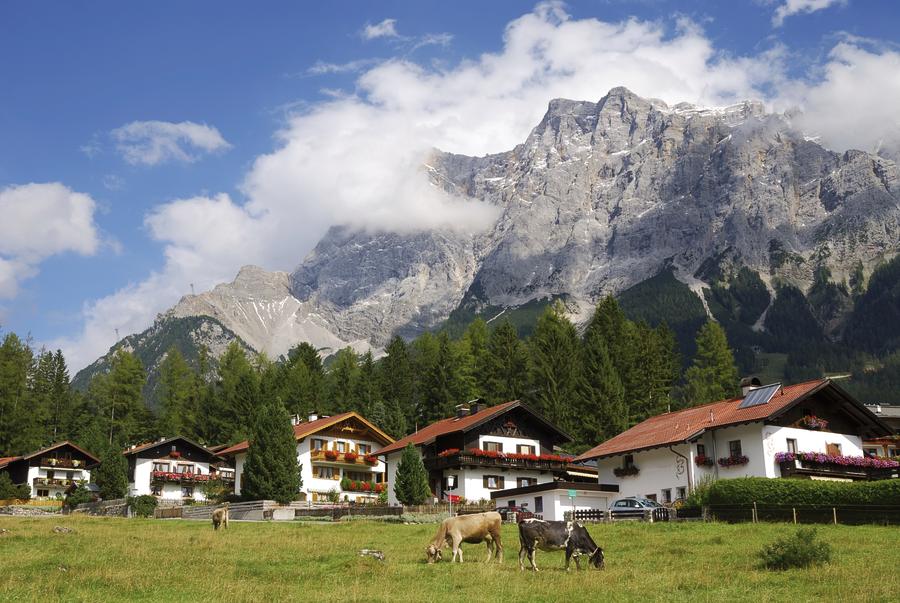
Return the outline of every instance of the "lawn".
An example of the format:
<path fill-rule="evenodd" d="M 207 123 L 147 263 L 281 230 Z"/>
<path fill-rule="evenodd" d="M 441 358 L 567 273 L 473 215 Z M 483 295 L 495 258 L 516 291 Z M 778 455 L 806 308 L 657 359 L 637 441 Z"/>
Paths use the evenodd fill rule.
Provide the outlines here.
<path fill-rule="evenodd" d="M 2 566 L 0 574 L 0 601 L 62 600 L 67 601 L 367 601 L 663 601 L 896 601 L 900 588 L 895 550 L 900 532 L 896 527 L 821 526 L 818 534 L 835 548 L 833 563 L 814 569 L 773 572 L 759 569 L 754 553 L 765 544 L 795 528 L 785 524 L 651 524 L 635 523 L 589 526 L 590 533 L 606 552 L 606 570 L 562 571 L 563 553 L 537 553 L 540 574 L 520 573 L 517 566 L 518 539 L 515 526 L 504 525 L 505 564 L 484 565 L 484 545 L 464 545 L 467 561 L 462 565 L 445 562 L 426 566 L 423 553 L 437 526 L 351 522 L 335 524 L 233 522 L 227 531 L 214 532 L 208 522 L 71 517 L 48 518 L 0 518 Z M 386 562 L 356 556 L 360 548 L 378 548 L 386 554 Z M 55 534 L 56 525 L 73 528 L 73 534 Z"/>

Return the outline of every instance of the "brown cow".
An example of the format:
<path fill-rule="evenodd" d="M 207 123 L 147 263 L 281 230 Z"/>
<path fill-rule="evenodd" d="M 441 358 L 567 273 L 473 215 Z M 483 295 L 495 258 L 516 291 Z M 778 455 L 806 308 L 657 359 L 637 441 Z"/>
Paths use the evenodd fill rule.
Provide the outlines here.
<path fill-rule="evenodd" d="M 477 514 L 463 515 L 446 519 L 441 524 L 433 541 L 426 549 L 427 562 L 432 563 L 442 559 L 441 549 L 447 546 L 451 546 L 453 551 L 451 562 L 456 561 L 458 555 L 459 562 L 463 561 L 462 551 L 460 547 L 460 543 L 478 543 L 486 541 L 488 550 L 487 563 L 493 558 L 498 558 L 501 564 L 503 560 L 500 531 L 502 522 L 500 514 L 496 512 L 486 512 Z"/>
<path fill-rule="evenodd" d="M 214 530 L 218 530 L 221 526 L 227 529 L 229 520 L 228 503 L 226 502 L 223 507 L 215 510 L 212 514 L 212 521 Z"/>

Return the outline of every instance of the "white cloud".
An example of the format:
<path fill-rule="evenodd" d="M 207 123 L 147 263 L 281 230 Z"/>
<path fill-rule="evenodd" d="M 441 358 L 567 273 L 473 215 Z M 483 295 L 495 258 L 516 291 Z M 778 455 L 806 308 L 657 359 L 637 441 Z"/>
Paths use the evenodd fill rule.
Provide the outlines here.
<path fill-rule="evenodd" d="M 89 195 L 75 192 L 60 183 L 31 183 L 0 189 L 0 215 L 4 216 L 0 224 L 0 298 L 10 298 L 16 295 L 21 281 L 35 275 L 41 262 L 51 256 L 69 252 L 92 256 L 98 249 L 101 242 L 94 219 L 97 204 Z"/>
<path fill-rule="evenodd" d="M 786 52 L 779 45 L 754 56 L 737 57 L 718 51 L 701 29 L 690 21 L 678 20 L 674 26 L 632 19 L 617 23 L 570 18 L 559 3 L 548 3 L 509 23 L 503 33 L 503 48 L 449 68 L 424 66 L 405 58 L 381 62 L 360 74 L 354 91 L 302 106 L 278 133 L 276 149 L 256 159 L 242 181 L 244 200 L 236 201 L 225 195 L 178 200 L 158 207 L 146 220 L 151 235 L 165 246 L 165 265 L 149 277 L 85 308 L 85 331 L 63 347 L 77 368 L 94 359 L 113 343 L 113 327 L 128 333 L 146 328 L 156 313 L 174 304 L 193 281 L 198 291 L 232 278 L 242 264 L 255 263 L 270 269 L 290 270 L 305 256 L 331 224 L 349 224 L 364 228 L 408 231 L 444 226 L 470 231 L 489 226 L 496 215 L 490 208 L 453 198 L 429 185 L 421 166 L 432 148 L 473 155 L 509 150 L 522 141 L 541 118 L 551 98 L 598 100 L 612 87 L 623 85 L 644 96 L 716 106 L 748 98 L 762 98 L 774 106 L 805 106 L 804 127 L 821 133 L 835 149 L 878 144 L 878 123 L 896 123 L 899 73 L 896 54 L 868 50 L 845 40 L 809 81 L 790 81 L 785 74 Z M 849 119 L 853 133 L 838 127 Z"/>
<path fill-rule="evenodd" d="M 785 0 L 785 2 L 777 8 L 773 16 L 772 21 L 773 25 L 777 27 L 782 26 L 784 21 L 787 17 L 803 13 L 810 13 L 825 9 L 836 4 L 845 4 L 847 0 Z"/>
<path fill-rule="evenodd" d="M 357 72 L 363 69 L 371 66 L 379 62 L 379 59 L 362 59 L 341 63 L 331 63 L 319 61 L 305 71 L 307 75 L 319 75 L 341 73 Z"/>
<path fill-rule="evenodd" d="M 367 24 L 364 28 L 361 33 L 362 38 L 366 40 L 370 40 L 378 38 L 397 38 L 399 35 L 396 29 L 396 19 L 387 18 L 376 24 Z"/>
<path fill-rule="evenodd" d="M 200 158 L 198 153 L 209 153 L 228 150 L 231 146 L 215 127 L 188 121 L 177 123 L 161 121 L 135 121 L 113 130 L 111 135 L 126 162 L 133 164 L 155 165 L 168 161 L 193 162 Z"/>

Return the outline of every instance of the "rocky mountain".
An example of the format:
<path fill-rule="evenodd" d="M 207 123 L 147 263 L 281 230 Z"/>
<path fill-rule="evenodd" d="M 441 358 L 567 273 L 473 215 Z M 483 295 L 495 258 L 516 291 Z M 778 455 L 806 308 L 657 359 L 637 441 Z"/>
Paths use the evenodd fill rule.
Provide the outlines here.
<path fill-rule="evenodd" d="M 823 267 L 837 283 L 896 255 L 900 245 L 900 170 L 892 160 L 863 151 L 832 152 L 792 126 L 788 116 L 767 113 L 761 104 L 750 101 L 724 108 L 706 108 L 642 98 L 623 88 L 615 88 L 597 102 L 556 99 L 524 143 L 507 152 L 474 158 L 435 150 L 423 167 L 433 184 L 455 194 L 499 207 L 498 222 L 480 234 L 466 235 L 450 229 L 408 234 L 363 231 L 334 226 L 291 275 L 244 267 L 234 282 L 185 299 L 159 320 L 210 316 L 254 349 L 276 356 L 303 339 L 331 350 L 347 345 L 380 348 L 395 334 L 409 336 L 442 324 L 453 312 L 526 307 L 546 298 L 564 297 L 575 315 L 583 318 L 600 297 L 625 290 L 666 271 L 698 293 L 713 281 L 729 278 L 745 267 L 759 274 L 766 289 L 785 281 L 807 291 Z"/>

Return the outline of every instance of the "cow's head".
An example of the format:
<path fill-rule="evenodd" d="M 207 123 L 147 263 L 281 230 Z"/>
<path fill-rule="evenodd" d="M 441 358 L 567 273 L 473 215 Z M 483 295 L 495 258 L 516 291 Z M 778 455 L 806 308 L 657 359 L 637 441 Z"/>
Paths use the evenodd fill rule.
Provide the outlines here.
<path fill-rule="evenodd" d="M 600 547 L 596 547 L 598 548 L 591 554 L 589 559 L 591 564 L 598 569 L 604 569 L 604 555 L 603 551 Z"/>
<path fill-rule="evenodd" d="M 432 544 L 427 547 L 426 552 L 426 559 L 429 564 L 442 560 L 442 556 L 441 549 Z"/>

